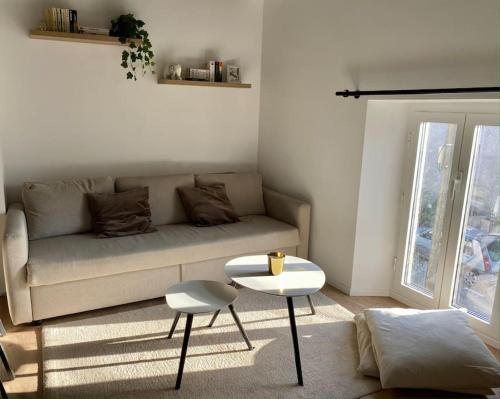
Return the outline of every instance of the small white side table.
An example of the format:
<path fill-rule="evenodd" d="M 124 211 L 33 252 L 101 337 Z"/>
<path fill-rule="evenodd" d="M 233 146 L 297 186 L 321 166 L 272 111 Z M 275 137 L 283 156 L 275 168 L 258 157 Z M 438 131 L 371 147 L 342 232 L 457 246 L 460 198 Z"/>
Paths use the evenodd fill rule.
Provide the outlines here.
<path fill-rule="evenodd" d="M 237 298 L 238 292 L 235 288 L 221 282 L 204 280 L 192 280 L 173 285 L 168 289 L 165 297 L 168 306 L 177 312 L 168 335 L 168 340 L 172 337 L 179 319 L 182 313 L 187 313 L 187 318 L 176 384 L 176 389 L 180 388 L 182 379 L 183 371 L 194 314 L 210 313 L 215 312 L 213 317 L 208 326 L 211 327 L 221 310 L 227 306 L 245 341 L 249 350 L 253 349 L 249 339 L 234 308 L 233 303 Z"/>
<path fill-rule="evenodd" d="M 281 274 L 276 276 L 269 274 L 267 255 L 251 256 L 239 257 L 228 262 L 225 266 L 225 274 L 234 282 L 244 287 L 267 294 L 286 297 L 290 322 L 294 351 L 298 382 L 299 385 L 303 385 L 303 380 L 299 346 L 293 301 L 293 297 L 307 296 L 314 315 L 314 310 L 309 296 L 322 288 L 325 282 L 325 274 L 318 266 L 307 260 L 292 256 L 285 256 L 284 269 Z"/>

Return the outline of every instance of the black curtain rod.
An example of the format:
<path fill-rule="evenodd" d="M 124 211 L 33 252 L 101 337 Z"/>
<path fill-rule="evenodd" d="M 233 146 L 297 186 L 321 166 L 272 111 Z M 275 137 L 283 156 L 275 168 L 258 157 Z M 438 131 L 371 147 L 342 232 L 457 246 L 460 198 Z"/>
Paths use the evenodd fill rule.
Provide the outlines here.
<path fill-rule="evenodd" d="M 337 91 L 336 96 L 359 98 L 361 96 L 377 96 L 404 95 L 427 94 L 473 93 L 486 92 L 500 92 L 500 87 L 471 87 L 467 88 L 449 88 L 427 89 L 417 89 L 395 90 L 383 90 L 361 91 L 360 90 L 352 91 L 347 90 L 343 91 Z"/>

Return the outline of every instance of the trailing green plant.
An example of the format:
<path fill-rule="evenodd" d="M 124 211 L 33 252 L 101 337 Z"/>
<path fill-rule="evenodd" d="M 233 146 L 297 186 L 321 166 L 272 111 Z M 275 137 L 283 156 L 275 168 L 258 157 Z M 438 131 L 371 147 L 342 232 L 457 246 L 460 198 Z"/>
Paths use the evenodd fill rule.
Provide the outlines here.
<path fill-rule="evenodd" d="M 128 70 L 126 74 L 126 78 L 136 81 L 138 68 L 142 71 L 143 77 L 149 69 L 153 75 L 155 72 L 154 68 L 155 64 L 151 41 L 150 42 L 148 32 L 143 28 L 145 24 L 142 20 L 136 19 L 133 14 L 127 14 L 121 15 L 117 18 L 111 21 L 110 35 L 118 38 L 121 43 L 129 43 L 129 49 L 122 52 L 122 59 L 121 66 Z"/>

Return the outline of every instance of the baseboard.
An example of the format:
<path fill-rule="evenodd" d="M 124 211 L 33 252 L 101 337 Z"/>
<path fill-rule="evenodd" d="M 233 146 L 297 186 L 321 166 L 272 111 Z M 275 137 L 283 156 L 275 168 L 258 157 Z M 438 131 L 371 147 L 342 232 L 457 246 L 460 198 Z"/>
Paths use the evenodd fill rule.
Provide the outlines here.
<path fill-rule="evenodd" d="M 327 283 L 347 295 L 350 295 L 350 291 L 351 287 L 335 280 L 330 278 L 327 278 L 326 281 Z"/>
<path fill-rule="evenodd" d="M 359 288 L 351 288 L 349 294 L 351 296 L 378 296 L 389 297 L 390 295 L 390 291 L 391 290 L 387 289 Z"/>
<path fill-rule="evenodd" d="M 426 308 L 421 304 L 412 300 L 405 296 L 393 290 L 390 290 L 389 295 L 392 298 L 412 308 L 425 310 Z"/>
<path fill-rule="evenodd" d="M 387 297 L 390 296 L 390 289 L 380 289 L 366 288 L 357 289 L 330 278 L 327 278 L 327 283 L 332 286 L 336 288 L 345 294 L 351 296 L 383 296 Z"/>

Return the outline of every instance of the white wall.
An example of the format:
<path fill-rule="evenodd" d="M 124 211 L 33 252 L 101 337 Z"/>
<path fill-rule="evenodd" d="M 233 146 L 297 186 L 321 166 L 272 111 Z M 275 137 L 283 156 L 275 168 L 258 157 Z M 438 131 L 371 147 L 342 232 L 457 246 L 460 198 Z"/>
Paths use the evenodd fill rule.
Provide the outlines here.
<path fill-rule="evenodd" d="M 378 295 L 389 296 L 392 282 L 394 257 L 397 251 L 400 217 L 400 198 L 405 156 L 405 146 L 407 134 L 409 102 L 368 101 L 364 139 L 356 225 L 355 245 L 353 259 L 353 272 L 350 290 L 350 295 Z"/>
<path fill-rule="evenodd" d="M 0 237 L 3 237 L 5 229 L 5 218 L 6 220 L 5 213 L 6 212 L 5 199 L 3 181 L 4 181 L 3 162 L 1 148 L 0 146 Z M 0 245 L 0 295 L 5 293 L 5 281 L 3 272 L 3 264 L 2 249 Z M 1 119 L 1 112 L 0 117 Z"/>
<path fill-rule="evenodd" d="M 376 0 L 347 1 L 343 0 L 267 0 L 264 4 L 263 58 L 259 149 L 259 168 L 267 185 L 310 200 L 313 206 L 310 257 L 325 269 L 328 281 L 347 292 L 351 289 L 366 106 L 366 100 L 335 98 L 334 91 L 359 87 L 367 90 L 374 89 L 479 86 L 494 86 L 498 84 L 499 26 L 499 2 L 495 0 Z"/>
<path fill-rule="evenodd" d="M 0 67 L 0 131 L 2 136 L 7 192 L 14 197 L 12 188 L 27 180 L 82 176 L 155 174 L 185 171 L 218 171 L 256 169 L 257 160 L 263 0 L 222 0 L 200 1 L 146 0 L 142 1 L 122 0 L 61 0 L 57 2 L 45 0 L 0 0 L 0 46 L 2 53 Z M 157 77 L 149 76 L 134 83 L 126 80 L 120 62 L 122 47 L 34 40 L 28 38 L 29 29 L 38 25 L 44 8 L 52 6 L 77 8 L 81 25 L 106 26 L 111 18 L 130 12 L 146 22 L 157 58 L 159 73 L 167 62 L 181 62 L 193 66 L 215 57 L 241 66 L 243 81 L 254 84 L 252 89 L 235 89 L 180 87 L 156 84 Z"/>

